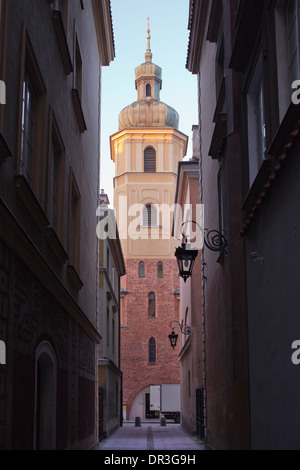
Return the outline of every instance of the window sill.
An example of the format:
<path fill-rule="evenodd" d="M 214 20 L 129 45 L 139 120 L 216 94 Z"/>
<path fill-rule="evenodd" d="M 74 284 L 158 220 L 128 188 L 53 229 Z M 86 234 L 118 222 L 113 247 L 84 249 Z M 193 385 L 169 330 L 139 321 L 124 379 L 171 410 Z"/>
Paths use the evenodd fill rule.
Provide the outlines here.
<path fill-rule="evenodd" d="M 80 278 L 74 266 L 72 265 L 68 265 L 67 269 L 67 273 L 70 280 L 77 291 L 80 291 L 83 286 L 83 283 Z"/>
<path fill-rule="evenodd" d="M 66 75 L 70 75 L 73 71 L 72 61 L 70 55 L 67 39 L 60 11 L 56 9 L 53 13 L 53 21 L 56 34 L 61 55 L 62 60 L 64 67 Z"/>
<path fill-rule="evenodd" d="M 39 230 L 42 231 L 50 224 L 41 206 L 33 192 L 31 187 L 26 179 L 23 175 L 17 175 L 15 179 L 15 189 L 17 194 L 25 206 L 27 210 L 31 216 Z"/>
<path fill-rule="evenodd" d="M 52 226 L 48 226 L 46 230 L 46 240 L 54 254 L 58 260 L 62 265 L 66 263 L 68 256 L 53 227 Z"/>
<path fill-rule="evenodd" d="M 0 131 L 0 163 L 4 163 L 7 159 L 7 158 L 12 157 L 12 154 L 8 145 L 2 133 Z"/>
<path fill-rule="evenodd" d="M 81 103 L 80 97 L 77 89 L 72 89 L 72 99 L 75 113 L 80 131 L 82 133 L 84 133 L 87 129 L 87 128 L 82 108 Z"/>
<path fill-rule="evenodd" d="M 158 364 L 155 362 L 156 363 L 152 362 L 148 362 L 148 365 L 153 366 Z"/>

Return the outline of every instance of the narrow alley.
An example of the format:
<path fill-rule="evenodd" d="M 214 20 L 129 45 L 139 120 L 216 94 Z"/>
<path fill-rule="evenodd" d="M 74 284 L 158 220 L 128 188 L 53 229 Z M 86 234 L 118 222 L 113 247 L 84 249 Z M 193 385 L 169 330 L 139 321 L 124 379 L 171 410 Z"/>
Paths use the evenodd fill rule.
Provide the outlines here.
<path fill-rule="evenodd" d="M 109 437 L 100 442 L 92 450 L 102 450 L 100 451 L 114 450 L 118 451 L 123 450 L 166 450 L 187 451 L 191 450 L 196 451 L 205 450 L 204 444 L 197 438 L 192 436 L 183 430 L 180 424 L 170 423 L 162 427 L 158 421 L 142 421 L 141 427 L 136 427 L 133 421 L 124 422 L 124 425 Z"/>

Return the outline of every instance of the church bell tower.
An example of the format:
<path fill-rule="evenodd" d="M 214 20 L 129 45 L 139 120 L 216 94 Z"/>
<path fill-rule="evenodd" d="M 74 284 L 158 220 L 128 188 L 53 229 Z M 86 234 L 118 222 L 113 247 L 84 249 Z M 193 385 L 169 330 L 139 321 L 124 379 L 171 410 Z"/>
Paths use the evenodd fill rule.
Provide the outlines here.
<path fill-rule="evenodd" d="M 135 85 L 137 92 L 137 100 L 122 110 L 119 115 L 119 131 L 110 137 L 111 157 L 115 164 L 114 193 L 114 203 L 126 268 L 126 276 L 122 277 L 121 294 L 121 366 L 123 373 L 123 400 L 124 418 L 133 419 L 138 416 L 145 419 L 159 417 L 160 410 L 153 408 L 150 398 L 151 387 L 163 384 L 180 384 L 180 374 L 178 354 L 170 346 L 168 338 L 171 322 L 179 319 L 179 280 L 175 256 L 174 240 L 171 235 L 172 229 L 172 207 L 174 203 L 178 162 L 182 160 L 186 154 L 188 137 L 179 131 L 179 115 L 173 108 L 160 100 L 162 85 L 162 69 L 153 63 L 150 42 L 151 36 L 148 22 L 146 60 L 135 69 Z"/>

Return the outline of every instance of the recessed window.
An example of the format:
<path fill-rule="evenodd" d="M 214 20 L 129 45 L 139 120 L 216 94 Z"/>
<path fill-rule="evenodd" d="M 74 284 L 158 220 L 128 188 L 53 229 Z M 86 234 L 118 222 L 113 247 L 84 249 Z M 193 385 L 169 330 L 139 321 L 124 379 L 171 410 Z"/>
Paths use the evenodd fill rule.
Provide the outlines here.
<path fill-rule="evenodd" d="M 156 171 L 156 152 L 154 148 L 152 147 L 147 147 L 144 151 L 144 172 L 149 173 L 155 173 Z"/>
<path fill-rule="evenodd" d="M 278 95 L 279 103 L 279 116 L 281 122 L 291 102 L 291 87 L 294 81 L 299 79 L 300 66 L 299 53 L 299 12 L 300 4 L 299 0 L 277 0 L 275 7 L 276 46 L 277 62 Z"/>
<path fill-rule="evenodd" d="M 70 263 L 79 271 L 80 253 L 80 211 L 81 199 L 78 187 L 75 180 L 73 173 L 71 173 L 70 180 L 70 190 L 69 213 L 69 253 Z"/>
<path fill-rule="evenodd" d="M 151 88 L 150 84 L 147 84 L 146 87 L 146 98 L 151 98 Z"/>
<path fill-rule="evenodd" d="M 22 126 L 21 149 L 21 161 L 22 173 L 26 178 L 30 185 L 32 185 L 33 169 L 34 140 L 35 138 L 36 112 L 36 96 L 27 70 L 25 70 L 23 85 L 22 110 Z"/>
<path fill-rule="evenodd" d="M 82 58 L 81 54 L 77 35 L 76 34 L 75 51 L 75 57 L 74 72 L 75 76 L 74 79 L 75 85 L 75 89 L 77 89 L 80 100 L 82 101 Z"/>
<path fill-rule="evenodd" d="M 48 191 L 48 215 L 51 225 L 59 236 L 62 236 L 63 219 L 63 207 L 64 185 L 64 177 L 65 173 L 64 169 L 65 163 L 65 149 L 57 123 L 51 110 L 50 120 L 51 118 L 51 127 L 50 131 L 51 135 L 50 146 L 49 164 L 48 169 L 49 176 Z"/>
<path fill-rule="evenodd" d="M 222 39 L 219 46 L 216 59 L 216 92 L 218 98 L 218 96 L 220 91 L 222 80 L 223 79 L 225 75 L 224 54 L 224 40 L 222 37 Z"/>
<path fill-rule="evenodd" d="M 140 262 L 139 265 L 139 276 L 140 278 L 144 278 L 145 276 L 145 267 L 144 262 Z"/>
<path fill-rule="evenodd" d="M 156 362 L 156 342 L 154 338 L 152 336 L 149 341 L 149 363 L 151 364 L 155 364 Z"/>
<path fill-rule="evenodd" d="M 261 50 L 250 82 L 250 85 L 247 94 L 248 120 L 248 138 L 249 160 L 249 182 L 251 186 L 264 159 L 264 154 L 266 146 L 266 130 L 264 113 L 263 70 L 263 63 L 262 52 Z"/>
<path fill-rule="evenodd" d="M 149 205 L 144 206 L 143 213 L 143 226 L 147 227 L 156 226 L 157 224 L 157 211 L 155 206 L 151 204 L 147 204 Z"/>
<path fill-rule="evenodd" d="M 106 323 L 106 328 L 107 342 L 107 346 L 109 346 L 109 337 L 110 331 L 109 327 L 110 319 L 110 315 L 109 308 L 107 308 Z"/>
<path fill-rule="evenodd" d="M 161 262 L 160 261 L 157 265 L 157 277 L 159 278 L 163 278 L 163 263 Z"/>
<path fill-rule="evenodd" d="M 45 120 L 46 90 L 36 57 L 29 37 L 25 29 L 23 38 L 24 44 L 25 55 L 24 59 L 25 65 L 22 77 L 22 106 L 20 120 L 20 126 L 21 130 L 20 137 L 20 152 L 19 156 L 20 172 L 26 179 L 38 198 L 42 197 L 43 188 L 42 186 L 43 178 L 41 177 L 43 173 L 45 160 L 43 156 L 45 132 Z"/>
<path fill-rule="evenodd" d="M 148 299 L 148 316 L 151 317 L 155 317 L 155 309 L 156 311 L 155 304 L 155 295 L 153 292 L 149 294 Z"/>

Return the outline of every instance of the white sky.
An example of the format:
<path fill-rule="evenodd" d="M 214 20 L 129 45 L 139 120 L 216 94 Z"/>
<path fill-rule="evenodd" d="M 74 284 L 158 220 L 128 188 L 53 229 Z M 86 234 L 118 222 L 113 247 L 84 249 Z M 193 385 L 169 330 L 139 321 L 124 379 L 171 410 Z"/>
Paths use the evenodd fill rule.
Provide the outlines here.
<path fill-rule="evenodd" d="M 175 108 L 179 114 L 179 130 L 189 136 L 187 158 L 192 157 L 192 125 L 197 124 L 197 77 L 193 75 L 185 68 L 189 35 L 188 26 L 189 0 L 111 0 L 116 57 L 109 67 L 102 67 L 102 100 L 101 163 L 100 186 L 109 196 L 111 207 L 113 203 L 113 178 L 115 173 L 114 164 L 111 160 L 110 153 L 109 137 L 118 131 L 118 115 L 122 109 L 138 99 L 135 87 L 135 68 L 145 61 L 145 55 L 147 43 L 147 17 L 150 17 L 152 61 L 162 68 L 162 88 L 160 96 L 161 101 Z"/>

